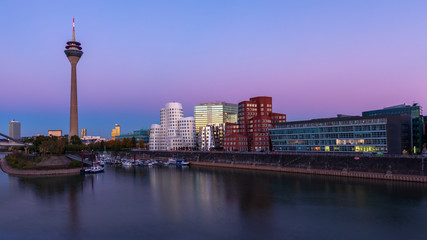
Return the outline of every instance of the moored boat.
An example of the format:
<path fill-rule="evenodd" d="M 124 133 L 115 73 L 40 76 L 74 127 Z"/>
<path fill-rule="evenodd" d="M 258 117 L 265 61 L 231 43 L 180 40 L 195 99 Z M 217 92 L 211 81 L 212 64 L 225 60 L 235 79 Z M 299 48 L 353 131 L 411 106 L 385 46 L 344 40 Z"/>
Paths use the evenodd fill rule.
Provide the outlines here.
<path fill-rule="evenodd" d="M 104 170 L 104 168 L 98 165 L 97 166 L 93 166 L 88 168 L 84 168 L 79 171 L 83 174 L 97 173 L 105 171 Z"/>
<path fill-rule="evenodd" d="M 186 166 L 190 166 L 190 162 L 185 161 L 187 160 L 181 159 L 177 159 L 176 161 L 176 165 L 178 166 L 182 166 L 182 167 Z"/>
<path fill-rule="evenodd" d="M 176 165 L 176 163 L 177 163 L 175 159 L 171 158 L 169 158 L 167 162 L 167 165 Z"/>

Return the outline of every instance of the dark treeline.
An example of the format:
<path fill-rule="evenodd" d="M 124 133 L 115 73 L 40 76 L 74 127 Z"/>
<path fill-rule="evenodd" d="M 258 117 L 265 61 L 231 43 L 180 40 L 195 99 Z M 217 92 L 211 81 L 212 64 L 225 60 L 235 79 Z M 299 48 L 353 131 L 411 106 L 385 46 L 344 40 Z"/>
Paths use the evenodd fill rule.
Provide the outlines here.
<path fill-rule="evenodd" d="M 135 138 L 126 138 L 122 140 L 113 140 L 96 142 L 96 143 L 83 144 L 81 140 L 78 136 L 73 136 L 70 140 L 66 137 L 44 136 L 38 136 L 35 138 L 25 140 L 26 143 L 33 143 L 28 147 L 28 151 L 31 153 L 47 154 L 48 153 L 56 155 L 62 154 L 66 152 L 72 152 L 86 150 L 101 151 L 105 150 L 110 151 L 125 151 L 134 148 L 147 149 L 149 145 L 140 140 L 138 143 Z"/>

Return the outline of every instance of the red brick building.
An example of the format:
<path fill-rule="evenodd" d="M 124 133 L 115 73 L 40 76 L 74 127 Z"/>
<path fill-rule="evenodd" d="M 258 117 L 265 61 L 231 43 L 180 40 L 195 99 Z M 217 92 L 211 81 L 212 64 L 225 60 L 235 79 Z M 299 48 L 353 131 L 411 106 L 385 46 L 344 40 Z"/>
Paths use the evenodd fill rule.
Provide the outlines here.
<path fill-rule="evenodd" d="M 248 101 L 243 101 L 238 104 L 238 124 L 237 122 L 239 136 L 235 135 L 236 125 L 226 125 L 226 134 L 224 141 L 224 147 L 227 152 L 230 148 L 227 149 L 227 146 L 243 146 L 239 139 L 246 138 L 248 151 L 266 151 L 271 150 L 271 146 L 268 128 L 275 127 L 276 123 L 282 122 L 286 122 L 286 114 L 272 113 L 272 97 L 261 96 L 252 98 Z M 228 138 L 227 134 L 231 134 Z M 229 127 L 230 132 L 227 131 Z"/>
<path fill-rule="evenodd" d="M 239 125 L 236 123 L 227 123 L 225 124 L 225 128 L 224 147 L 225 151 L 248 151 L 248 140 L 247 136 L 245 136 L 239 133 Z"/>

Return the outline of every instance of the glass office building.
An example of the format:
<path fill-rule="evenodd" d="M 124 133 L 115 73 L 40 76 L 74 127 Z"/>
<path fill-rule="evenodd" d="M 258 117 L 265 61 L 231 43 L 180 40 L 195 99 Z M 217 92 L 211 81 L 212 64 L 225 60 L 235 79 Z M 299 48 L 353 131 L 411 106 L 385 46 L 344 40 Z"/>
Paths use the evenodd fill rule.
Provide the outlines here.
<path fill-rule="evenodd" d="M 409 151 L 413 153 L 421 153 L 423 147 L 424 125 L 424 119 L 422 115 L 422 107 L 416 103 L 412 105 L 403 104 L 389 107 L 377 110 L 367 111 L 363 112 L 361 116 L 370 116 L 393 115 L 406 114 L 410 115 L 412 120 L 410 125 L 411 143 L 410 142 L 411 147 L 407 149 Z"/>
<path fill-rule="evenodd" d="M 196 129 L 197 134 L 200 128 L 211 124 L 215 124 L 232 123 L 237 122 L 237 115 L 238 109 L 237 104 L 234 104 L 222 102 L 215 102 L 211 103 L 202 103 L 194 107 L 194 114 Z"/>
<path fill-rule="evenodd" d="M 270 135 L 273 148 L 273 151 L 291 151 L 314 152 L 374 152 L 378 151 L 399 154 L 404 150 L 407 150 L 410 145 L 409 125 L 411 120 L 409 115 L 403 114 L 401 115 L 362 117 L 358 116 L 352 117 L 342 117 L 282 123 L 277 123 L 276 128 L 270 129 Z"/>
<path fill-rule="evenodd" d="M 145 143 L 148 143 L 149 141 L 149 133 L 150 133 L 149 129 L 141 129 L 139 130 L 133 131 L 133 133 L 125 134 L 120 135 L 115 137 L 115 139 L 122 140 L 125 138 L 132 139 L 134 136 L 137 142 L 141 140 Z"/>

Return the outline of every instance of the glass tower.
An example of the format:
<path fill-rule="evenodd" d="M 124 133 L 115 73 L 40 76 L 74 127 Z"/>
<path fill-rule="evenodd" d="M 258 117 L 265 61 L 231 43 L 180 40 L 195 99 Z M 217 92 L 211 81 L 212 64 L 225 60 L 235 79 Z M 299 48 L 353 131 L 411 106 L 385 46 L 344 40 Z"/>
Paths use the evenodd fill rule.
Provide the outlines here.
<path fill-rule="evenodd" d="M 237 122 L 237 115 L 238 109 L 237 104 L 234 104 L 222 102 L 214 102 L 212 103 L 202 103 L 194 107 L 194 113 L 196 129 L 196 132 L 199 133 L 199 128 L 212 124 L 216 124 L 231 123 Z"/>

